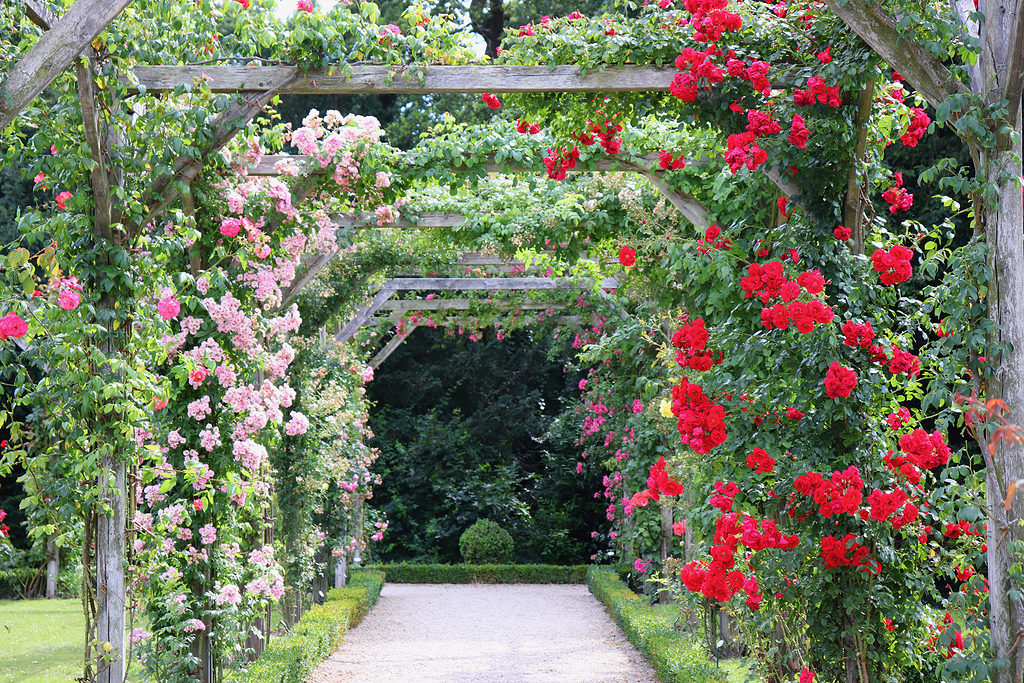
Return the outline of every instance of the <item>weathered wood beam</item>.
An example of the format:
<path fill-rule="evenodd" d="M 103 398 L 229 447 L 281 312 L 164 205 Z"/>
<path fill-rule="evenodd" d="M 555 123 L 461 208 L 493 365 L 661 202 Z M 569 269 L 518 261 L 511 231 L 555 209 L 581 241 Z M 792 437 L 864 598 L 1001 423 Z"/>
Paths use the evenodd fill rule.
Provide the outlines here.
<path fill-rule="evenodd" d="M 379 310 L 394 311 L 404 313 L 414 311 L 433 311 L 470 310 L 475 306 L 483 305 L 490 309 L 504 312 L 524 310 L 565 310 L 567 306 L 563 303 L 552 303 L 532 301 L 516 302 L 485 302 L 480 300 L 460 299 L 411 299 L 399 300 L 391 299 L 383 304 Z"/>
<path fill-rule="evenodd" d="M 461 214 L 438 212 L 426 212 L 419 214 L 403 214 L 398 220 L 378 226 L 376 214 L 370 212 L 355 214 L 336 214 L 331 216 L 332 221 L 340 228 L 372 227 L 401 228 L 417 228 L 454 227 L 465 222 L 465 217 Z"/>
<path fill-rule="evenodd" d="M 881 57 L 900 73 L 931 105 L 936 107 L 954 94 L 968 92 L 967 88 L 955 78 L 950 70 L 932 55 L 918 42 L 902 35 L 896 30 L 896 20 L 885 8 L 884 2 L 870 5 L 862 0 L 825 0 L 826 5 Z"/>
<path fill-rule="evenodd" d="M 584 172 L 590 170 L 599 172 L 632 171 L 648 168 L 658 163 L 658 153 L 652 152 L 644 155 L 635 161 L 631 161 L 611 155 L 606 155 L 594 160 L 586 162 L 586 167 L 577 170 Z M 249 175 L 260 176 L 275 176 L 281 174 L 274 166 L 281 161 L 293 161 L 303 171 L 303 164 L 308 165 L 310 172 L 320 174 L 328 173 L 326 169 L 321 168 L 318 163 L 312 163 L 308 157 L 296 155 L 280 154 L 263 156 L 259 163 L 246 170 Z M 537 159 L 535 164 L 530 165 L 508 158 L 497 162 L 493 157 L 485 162 L 485 168 L 488 173 L 531 173 L 540 172 L 543 168 L 541 160 Z M 687 165 L 697 166 L 708 165 L 712 161 L 707 159 L 687 159 Z M 453 165 L 454 169 L 465 168 L 460 165 Z"/>
<path fill-rule="evenodd" d="M 49 30 L 57 23 L 58 17 L 52 13 L 48 7 L 39 0 L 21 0 L 24 6 L 28 17 L 31 21 L 44 30 Z"/>
<path fill-rule="evenodd" d="M 405 340 L 410 335 L 417 329 L 418 325 L 411 325 L 404 334 L 395 334 L 383 348 L 374 355 L 368 363 L 369 366 L 375 369 L 379 367 Z"/>
<path fill-rule="evenodd" d="M 448 65 L 414 66 L 364 64 L 351 66 L 351 78 L 338 68 L 332 72 L 314 71 L 303 74 L 294 66 L 190 65 L 186 66 L 142 65 L 133 68 L 135 79 L 149 93 L 166 93 L 181 85 L 189 86 L 199 78 L 214 92 L 262 92 L 272 85 L 295 75 L 303 77 L 281 92 L 291 94 L 388 94 L 556 92 L 667 92 L 676 72 L 673 67 L 627 65 L 588 70 L 583 74 L 577 65 L 547 66 L 484 65 L 452 66 Z"/>
<path fill-rule="evenodd" d="M 148 209 L 145 219 L 140 222 L 139 226 L 145 226 L 171 204 L 180 194 L 179 183 L 188 184 L 201 172 L 208 157 L 228 143 L 253 117 L 257 115 L 279 90 L 288 86 L 294 77 L 281 81 L 255 96 L 247 98 L 242 103 L 236 102 L 218 116 L 211 126 L 211 141 L 203 146 L 198 155 L 185 154 L 173 162 L 169 173 L 156 178 L 143 200 Z"/>
<path fill-rule="evenodd" d="M 434 277 L 408 277 L 406 278 L 391 278 L 386 285 L 396 290 L 414 290 L 465 291 L 488 290 L 502 291 L 519 290 L 558 290 L 577 289 L 590 286 L 590 280 L 540 277 L 456 278 Z M 609 289 L 618 287 L 618 281 L 614 278 L 604 278 L 600 288 Z"/>
<path fill-rule="evenodd" d="M 93 163 L 90 173 L 90 182 L 94 204 L 94 228 L 98 236 L 109 241 L 113 239 L 111 226 L 114 221 L 112 211 L 110 187 L 106 161 L 102 141 L 105 137 L 96 101 L 96 90 L 92 72 L 94 67 L 92 60 L 79 59 L 76 65 L 76 76 L 86 141 L 89 146 Z"/>
<path fill-rule="evenodd" d="M 710 212 L 698 199 L 687 193 L 672 189 L 659 175 L 648 170 L 644 169 L 639 172 L 690 222 L 702 232 L 711 225 Z"/>
<path fill-rule="evenodd" d="M 356 315 L 336 334 L 336 341 L 339 343 L 346 343 L 373 314 L 377 312 L 387 299 L 391 297 L 398 288 L 390 286 L 390 280 L 377 292 L 371 300 L 371 302 L 358 311 Z"/>
<path fill-rule="evenodd" d="M 79 0 L 53 23 L 51 28 L 32 46 L 10 70 L 5 81 L 0 84 L 0 131 L 11 124 L 21 111 L 55 80 L 90 43 L 132 0 Z M 35 15 L 41 20 L 48 21 L 52 16 L 36 10 Z"/>

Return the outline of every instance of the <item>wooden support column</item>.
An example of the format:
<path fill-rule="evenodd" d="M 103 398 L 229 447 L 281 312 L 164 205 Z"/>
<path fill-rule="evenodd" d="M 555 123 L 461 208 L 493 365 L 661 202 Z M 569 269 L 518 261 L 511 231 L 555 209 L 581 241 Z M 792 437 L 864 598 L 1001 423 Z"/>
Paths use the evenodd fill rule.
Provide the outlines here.
<path fill-rule="evenodd" d="M 124 680 L 125 662 L 125 619 L 126 587 L 124 565 L 125 549 L 125 522 L 127 510 L 124 459 L 110 452 L 101 458 L 101 490 L 100 499 L 102 504 L 109 507 L 109 514 L 98 513 L 96 545 L 96 601 L 97 679 L 98 683 L 120 683 Z"/>
<path fill-rule="evenodd" d="M 46 571 L 46 587 L 45 596 L 48 598 L 55 598 L 57 590 L 60 566 L 59 551 L 55 541 L 55 536 L 48 535 L 46 545 L 47 558 Z"/>
<path fill-rule="evenodd" d="M 660 557 L 663 570 L 663 574 L 665 574 L 664 568 L 668 559 L 671 554 L 671 547 L 673 536 L 673 508 L 671 500 L 666 496 L 660 500 L 661 526 L 661 540 Z M 659 603 L 664 604 L 670 604 L 673 602 L 671 592 L 667 589 L 659 591 L 658 596 Z"/>
<path fill-rule="evenodd" d="M 864 254 L 865 244 L 865 199 L 860 179 L 859 167 L 864 157 L 866 149 L 868 128 L 874 96 L 875 83 L 873 79 L 861 90 L 858 103 L 858 111 L 856 119 L 857 136 L 848 174 L 847 189 L 843 209 L 843 225 L 851 230 L 852 236 L 851 250 L 855 254 Z"/>

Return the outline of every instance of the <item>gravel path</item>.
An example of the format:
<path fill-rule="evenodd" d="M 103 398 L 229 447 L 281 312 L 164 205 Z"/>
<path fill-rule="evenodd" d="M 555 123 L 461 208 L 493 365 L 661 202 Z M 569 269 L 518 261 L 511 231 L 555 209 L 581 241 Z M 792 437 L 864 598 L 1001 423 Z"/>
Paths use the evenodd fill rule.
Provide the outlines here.
<path fill-rule="evenodd" d="M 314 672 L 312 682 L 352 681 L 413 683 L 423 681 L 466 682 L 595 683 L 658 683 L 653 670 L 631 645 L 601 605 L 583 585 L 499 585 L 386 584 L 379 601 L 360 625 L 347 633 L 340 648 Z"/>

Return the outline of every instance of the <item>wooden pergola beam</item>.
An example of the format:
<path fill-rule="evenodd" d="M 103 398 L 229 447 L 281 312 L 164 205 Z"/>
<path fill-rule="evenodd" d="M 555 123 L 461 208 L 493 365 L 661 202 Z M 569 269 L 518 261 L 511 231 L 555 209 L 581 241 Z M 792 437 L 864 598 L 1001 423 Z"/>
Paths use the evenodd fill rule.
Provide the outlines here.
<path fill-rule="evenodd" d="M 369 304 L 360 309 L 354 317 L 346 323 L 336 335 L 336 342 L 345 343 L 377 312 L 383 308 L 388 300 L 396 291 L 409 290 L 472 291 L 487 290 L 504 291 L 527 290 L 562 290 L 577 289 L 591 286 L 591 281 L 586 279 L 561 279 L 542 277 L 474 278 L 408 277 L 406 278 L 391 278 L 385 282 Z M 618 281 L 614 278 L 605 278 L 601 283 L 601 289 L 612 289 L 618 287 Z"/>
<path fill-rule="evenodd" d="M 113 20 L 132 0 L 77 0 L 21 58 L 10 70 L 5 81 L 0 84 L 0 131 L 10 125 L 22 110 L 26 107 L 68 67 L 72 62 Z M 29 12 L 32 20 L 51 21 L 53 15 L 40 6 L 34 6 Z"/>
<path fill-rule="evenodd" d="M 133 68 L 134 79 L 149 93 L 167 93 L 180 86 L 191 87 L 195 81 L 202 80 L 214 93 L 261 92 L 295 75 L 301 78 L 281 92 L 288 94 L 409 94 L 445 93 L 615 92 L 667 92 L 677 70 L 673 67 L 626 65 L 581 71 L 577 65 L 547 66 L 490 65 L 452 66 L 448 65 L 414 66 L 366 64 L 350 66 L 351 78 L 340 69 L 303 73 L 295 66 L 180 65 L 140 65 Z"/>
<path fill-rule="evenodd" d="M 587 167 L 578 169 L 583 172 L 588 171 L 605 172 L 645 170 L 659 161 L 659 153 L 651 152 L 640 157 L 634 162 L 612 155 L 606 155 L 585 163 Z M 298 155 L 279 154 L 263 156 L 259 163 L 246 169 L 249 175 L 260 176 L 276 176 L 281 174 L 274 166 L 281 161 L 294 161 L 302 170 L 302 164 L 309 164 L 311 173 L 324 174 L 328 171 L 320 167 L 318 163 L 310 163 L 310 158 Z M 509 158 L 497 162 L 493 157 L 485 161 L 485 169 L 487 173 L 514 173 L 519 172 L 534 173 L 542 169 L 541 160 L 537 159 L 533 166 Z M 711 163 L 709 159 L 690 159 L 686 161 L 688 166 L 702 166 Z M 465 168 L 461 166 L 452 166 L 456 169 Z"/>
<path fill-rule="evenodd" d="M 378 309 L 403 313 L 415 311 L 448 311 L 455 310 L 460 311 L 471 310 L 474 306 L 485 305 L 489 308 L 504 312 L 510 312 L 522 310 L 565 310 L 567 306 L 563 303 L 550 303 L 533 301 L 516 303 L 494 302 L 484 302 L 479 300 L 463 299 L 410 299 L 400 300 L 390 299 Z"/>

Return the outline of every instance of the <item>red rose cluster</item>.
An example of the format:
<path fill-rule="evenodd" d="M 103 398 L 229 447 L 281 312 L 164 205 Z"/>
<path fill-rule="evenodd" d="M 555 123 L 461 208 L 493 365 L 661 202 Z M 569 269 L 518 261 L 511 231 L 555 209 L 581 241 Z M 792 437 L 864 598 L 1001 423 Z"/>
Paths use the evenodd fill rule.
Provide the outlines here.
<path fill-rule="evenodd" d="M 754 263 L 747 267 L 747 275 L 739 280 L 747 298 L 756 296 L 764 303 L 775 297 L 781 298 L 782 302 L 761 310 L 762 325 L 769 329 L 786 329 L 791 322 L 801 333 L 810 333 L 817 324 L 829 324 L 834 318 L 831 308 L 816 298 L 807 303 L 796 300 L 803 290 L 812 295 L 822 293 L 825 282 L 823 276 L 816 270 L 803 272 L 794 280 L 788 280 L 782 272 L 782 262 L 772 261 L 763 265 Z"/>
<path fill-rule="evenodd" d="M 671 495 L 678 495 L 684 492 L 683 485 L 666 473 L 664 457 L 659 457 L 657 463 L 651 466 L 647 483 L 647 489 L 635 493 L 630 500 L 630 507 L 645 507 L 649 501 L 659 502 L 660 494 Z"/>
<path fill-rule="evenodd" d="M 682 443 L 690 446 L 697 454 L 706 454 L 726 440 L 725 420 L 726 414 L 724 408 L 719 404 L 713 404 L 698 384 L 691 383 L 685 377 L 673 389 L 672 413 L 678 418 L 678 428 Z"/>
<path fill-rule="evenodd" d="M 722 363 L 721 353 L 716 360 L 706 346 L 709 336 L 703 318 L 698 318 L 689 323 L 681 325 L 672 338 L 673 345 L 678 349 L 676 359 L 680 366 L 700 372 L 708 371 L 714 364 Z"/>
<path fill-rule="evenodd" d="M 879 273 L 880 282 L 884 285 L 894 285 L 908 280 L 912 274 L 911 260 L 913 253 L 910 249 L 901 245 L 895 245 L 888 250 L 882 249 L 876 249 L 870 257 L 874 270 Z"/>
<path fill-rule="evenodd" d="M 714 485 L 715 493 L 710 496 L 709 504 L 725 513 L 730 512 L 734 504 L 734 499 L 739 491 L 738 486 L 735 482 L 731 482 L 724 484 L 720 481 L 716 481 Z"/>
<path fill-rule="evenodd" d="M 821 76 L 817 75 L 808 79 L 806 90 L 794 89 L 794 101 L 797 106 L 810 106 L 818 102 L 833 107 L 838 107 L 842 104 L 838 86 L 827 86 Z"/>
<path fill-rule="evenodd" d="M 887 416 L 886 421 L 892 431 L 898 431 L 904 424 L 909 423 L 911 416 L 907 408 L 902 407 L 896 412 L 891 413 Z"/>
<path fill-rule="evenodd" d="M 837 225 L 833 232 L 835 238 L 840 241 L 847 241 L 851 238 L 852 234 L 852 230 L 849 228 L 841 225 Z"/>
<path fill-rule="evenodd" d="M 628 246 L 621 246 L 618 257 L 621 265 L 628 268 L 634 265 L 636 260 L 636 254 L 635 250 Z"/>
<path fill-rule="evenodd" d="M 874 331 L 869 320 L 862 324 L 856 324 L 851 321 L 843 324 L 841 329 L 844 336 L 844 345 L 854 348 L 869 348 L 875 336 Z"/>
<path fill-rule="evenodd" d="M 887 494 L 877 488 L 869 495 L 867 501 L 870 508 L 870 519 L 881 522 L 891 521 L 892 528 L 898 530 L 918 518 L 919 508 L 911 502 L 908 494 L 901 489 L 897 488 Z M 897 510 L 906 503 L 906 506 L 901 514 L 896 515 Z M 862 518 L 868 517 L 866 513 L 862 513 Z"/>
<path fill-rule="evenodd" d="M 805 122 L 802 116 L 798 114 L 794 114 L 792 119 L 790 131 L 787 140 L 798 148 L 805 149 L 809 138 L 810 132 L 805 126 Z"/>
<path fill-rule="evenodd" d="M 543 160 L 549 178 L 558 181 L 564 180 L 567 175 L 567 171 L 574 169 L 581 152 L 575 147 L 570 150 L 563 148 L 548 148 L 548 156 L 545 156 Z"/>
<path fill-rule="evenodd" d="M 773 520 L 758 520 L 745 515 L 741 521 L 736 513 L 728 513 L 719 518 L 716 523 L 714 542 L 710 550 L 711 560 L 703 562 L 690 562 L 681 569 L 680 578 L 688 590 L 701 593 L 705 596 L 723 602 L 728 601 L 736 593 L 742 591 L 747 593 L 747 605 L 753 610 L 759 609 L 762 597 L 756 577 L 752 574 L 748 577 L 735 567 L 738 546 L 743 545 L 753 552 L 777 547 L 787 552 L 798 546 L 799 538 L 795 535 L 782 535 Z"/>
<path fill-rule="evenodd" d="M 761 136 L 771 135 L 781 131 L 781 127 L 770 115 L 755 109 L 747 111 L 748 123 L 744 132 L 730 135 L 727 139 L 727 148 L 725 159 L 732 173 L 738 172 L 741 167 L 745 165 L 751 170 L 755 170 L 767 160 L 767 153 L 756 144 L 756 139 Z"/>
<path fill-rule="evenodd" d="M 857 544 L 855 534 L 850 533 L 840 539 L 830 535 L 825 537 L 821 541 L 821 550 L 820 555 L 828 568 L 843 566 L 851 566 L 855 568 L 863 567 L 865 572 L 878 573 L 882 566 L 876 559 L 869 557 L 867 547 Z"/>
<path fill-rule="evenodd" d="M 483 101 L 487 104 L 490 109 L 499 109 L 502 105 L 498 97 L 490 93 L 483 93 L 481 97 Z"/>
<path fill-rule="evenodd" d="M 951 453 L 943 435 L 938 431 L 928 434 L 924 429 L 916 429 L 909 433 L 902 435 L 899 440 L 900 449 L 906 454 L 907 460 L 922 469 L 929 469 L 947 464 L 950 458 Z"/>
<path fill-rule="evenodd" d="M 909 352 L 902 351 L 898 346 L 893 346 L 891 359 L 889 363 L 889 369 L 891 373 L 895 375 L 905 372 L 908 376 L 917 377 L 920 373 L 920 366 L 919 357 Z"/>
<path fill-rule="evenodd" d="M 755 470 L 755 474 L 771 473 L 774 469 L 776 461 L 768 455 L 768 453 L 759 447 L 755 447 L 746 459 L 747 465 Z"/>
<path fill-rule="evenodd" d="M 614 136 L 618 133 L 621 132 L 622 128 L 621 124 L 614 124 L 610 121 L 606 120 L 601 124 L 596 124 L 588 120 L 588 125 L 590 133 L 572 135 L 584 145 L 588 146 L 598 142 L 605 151 L 610 154 L 616 154 L 621 150 L 622 140 Z"/>
<path fill-rule="evenodd" d="M 659 167 L 665 170 L 676 170 L 684 168 L 686 165 L 683 152 L 679 154 L 678 158 L 674 158 L 672 154 L 666 150 L 661 150 L 659 157 Z"/>
<path fill-rule="evenodd" d="M 857 467 L 851 466 L 843 471 L 834 471 L 829 479 L 825 479 L 821 474 L 811 471 L 804 475 L 797 476 L 794 482 L 794 489 L 800 494 L 811 497 L 822 515 L 827 518 L 842 513 L 856 515 L 863 500 L 864 482 Z"/>
<path fill-rule="evenodd" d="M 687 11 L 693 15 L 690 23 L 694 28 L 693 39 L 697 42 L 713 42 L 719 40 L 724 32 L 738 30 L 742 25 L 742 19 L 740 15 L 724 11 L 728 4 L 727 0 L 685 0 L 684 5 Z"/>
<path fill-rule="evenodd" d="M 907 132 L 901 136 L 900 140 L 903 145 L 909 147 L 915 147 L 927 130 L 931 120 L 925 111 L 916 107 L 912 107 L 909 112 L 910 116 L 910 123 Z"/>
<path fill-rule="evenodd" d="M 698 253 L 704 255 L 709 253 L 709 247 L 704 245 L 710 245 L 716 250 L 731 250 L 732 246 L 731 240 L 727 238 L 719 239 L 721 233 L 720 229 L 716 224 L 712 224 L 706 230 L 704 236 L 697 239 L 698 249 Z"/>
<path fill-rule="evenodd" d="M 824 380 L 827 397 L 834 399 L 838 397 L 849 397 L 852 391 L 856 386 L 857 382 L 857 376 L 852 370 L 835 362 L 831 363 Z"/>
<path fill-rule="evenodd" d="M 894 175 L 895 181 L 895 185 L 884 192 L 882 196 L 883 200 L 890 204 L 889 210 L 891 214 L 908 210 L 913 204 L 914 196 L 908 192 L 903 186 L 903 182 L 902 173 L 896 172 Z"/>
<path fill-rule="evenodd" d="M 534 135 L 540 132 L 540 126 L 521 119 L 517 119 L 517 124 L 516 128 L 517 132 L 521 133 Z"/>

